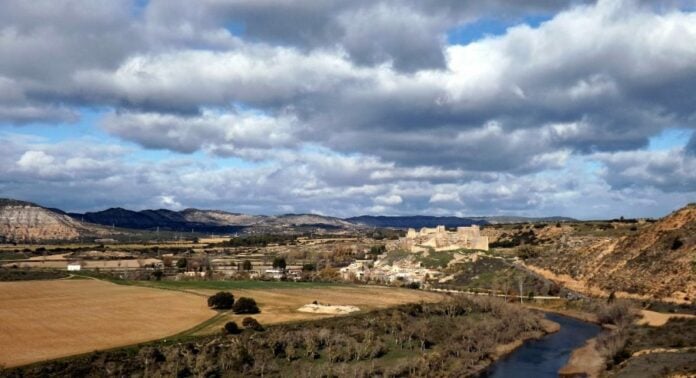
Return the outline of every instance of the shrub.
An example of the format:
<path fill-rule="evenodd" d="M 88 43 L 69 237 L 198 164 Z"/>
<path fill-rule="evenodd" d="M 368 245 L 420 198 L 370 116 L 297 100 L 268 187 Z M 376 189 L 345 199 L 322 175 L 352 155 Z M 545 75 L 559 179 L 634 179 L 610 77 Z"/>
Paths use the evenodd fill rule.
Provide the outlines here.
<path fill-rule="evenodd" d="M 214 295 L 208 298 L 208 306 L 214 309 L 220 309 L 222 310 L 231 309 L 235 303 L 234 296 L 229 292 L 219 292 Z"/>
<path fill-rule="evenodd" d="M 241 331 L 238 326 L 234 321 L 229 321 L 231 322 L 227 322 L 224 326 L 224 329 L 227 334 L 237 334 L 241 333 Z"/>
<path fill-rule="evenodd" d="M 517 253 L 518 257 L 522 259 L 523 260 L 535 258 L 539 257 L 540 253 L 537 249 L 528 245 L 525 245 L 518 248 Z"/>
<path fill-rule="evenodd" d="M 275 257 L 273 261 L 273 268 L 285 269 L 287 264 L 285 259 L 281 257 Z"/>
<path fill-rule="evenodd" d="M 683 246 L 683 242 L 677 237 L 678 238 L 675 238 L 671 246 L 671 248 L 672 250 L 676 250 Z"/>
<path fill-rule="evenodd" d="M 407 284 L 406 287 L 410 289 L 420 289 L 420 283 L 415 281 Z"/>
<path fill-rule="evenodd" d="M 231 309 L 237 314 L 255 314 L 260 312 L 260 311 L 254 299 L 246 297 L 240 297 L 234 304 Z"/>
<path fill-rule="evenodd" d="M 253 268 L 251 261 L 247 260 L 244 260 L 243 264 L 242 262 L 242 268 L 245 272 L 246 271 L 252 270 L 252 266 Z"/>
<path fill-rule="evenodd" d="M 245 317 L 242 321 L 242 325 L 247 329 L 251 329 L 255 331 L 263 331 L 264 329 L 262 325 L 255 319 L 251 317 Z"/>
<path fill-rule="evenodd" d="M 155 280 L 160 281 L 163 275 L 163 272 L 161 270 L 157 270 L 151 273 L 151 274 Z"/>
<path fill-rule="evenodd" d="M 185 258 L 181 258 L 177 260 L 176 264 L 177 268 L 181 269 L 185 269 L 187 267 L 188 263 L 187 259 Z"/>
<path fill-rule="evenodd" d="M 383 253 L 386 252 L 386 246 L 384 245 L 375 245 L 377 246 L 372 246 L 370 249 L 369 254 L 378 255 Z"/>

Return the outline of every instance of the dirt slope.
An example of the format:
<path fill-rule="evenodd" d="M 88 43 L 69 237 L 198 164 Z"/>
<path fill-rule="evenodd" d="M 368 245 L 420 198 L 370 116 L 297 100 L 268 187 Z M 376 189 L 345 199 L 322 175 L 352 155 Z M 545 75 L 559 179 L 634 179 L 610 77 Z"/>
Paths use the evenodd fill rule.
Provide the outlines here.
<path fill-rule="evenodd" d="M 696 296 L 696 205 L 692 204 L 675 212 L 656 222 L 628 235 L 615 238 L 602 238 L 586 239 L 581 243 L 574 243 L 571 237 L 543 253 L 541 257 L 530 260 L 526 263 L 550 270 L 556 274 L 564 274 L 585 283 L 588 287 L 593 286 L 609 291 L 618 291 L 658 298 L 691 302 Z"/>

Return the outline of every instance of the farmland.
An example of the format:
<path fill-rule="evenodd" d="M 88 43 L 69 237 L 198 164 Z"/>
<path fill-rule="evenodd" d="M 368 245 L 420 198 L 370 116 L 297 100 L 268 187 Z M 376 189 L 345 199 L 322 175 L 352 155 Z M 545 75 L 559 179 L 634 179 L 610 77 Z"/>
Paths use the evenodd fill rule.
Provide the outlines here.
<path fill-rule="evenodd" d="M 241 321 L 242 316 L 208 310 L 206 303 L 207 296 L 220 290 L 230 290 L 237 297 L 245 296 L 255 298 L 263 312 L 255 317 L 263 324 L 268 324 L 325 318 L 332 315 L 297 312 L 298 307 L 316 301 L 336 305 L 347 304 L 354 305 L 365 311 L 411 302 L 440 300 L 441 295 L 412 290 L 379 287 L 308 283 L 242 281 L 207 281 L 169 282 L 125 281 L 123 285 L 91 279 L 63 280 L 0 283 L 0 317 L 4 320 L 0 325 L 0 349 L 9 353 L 0 354 L 0 365 L 13 366 L 65 356 L 138 343 L 179 334 L 199 335 L 217 333 L 225 322 L 230 320 Z"/>
<path fill-rule="evenodd" d="M 363 285 L 359 286 L 353 285 L 316 282 L 249 281 L 126 281 L 121 283 L 178 291 L 207 297 L 219 291 L 231 291 L 235 297 L 250 297 L 255 299 L 261 309 L 261 313 L 253 317 L 263 324 L 272 324 L 288 322 L 319 319 L 334 316 L 325 314 L 316 314 L 296 311 L 302 306 L 316 301 L 323 304 L 338 305 L 351 305 L 359 307 L 362 312 L 408 303 L 421 302 L 434 302 L 445 298 L 441 294 L 408 289 Z M 224 323 L 231 320 L 239 322 L 245 317 L 226 312 L 197 330 L 191 335 L 205 335 L 218 332 Z"/>
<path fill-rule="evenodd" d="M 204 298 L 184 293 L 118 285 L 96 280 L 55 280 L 51 281 L 0 282 L 0 350 L 0 364 L 11 366 L 136 343 L 169 336 L 190 328 L 214 316 L 215 312 L 208 309 Z"/>

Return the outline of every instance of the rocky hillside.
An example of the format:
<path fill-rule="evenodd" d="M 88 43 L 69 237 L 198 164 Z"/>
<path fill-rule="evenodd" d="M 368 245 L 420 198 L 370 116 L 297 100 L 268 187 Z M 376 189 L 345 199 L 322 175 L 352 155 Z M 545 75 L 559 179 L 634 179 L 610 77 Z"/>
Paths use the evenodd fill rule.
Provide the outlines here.
<path fill-rule="evenodd" d="M 107 232 L 98 227 L 77 221 L 66 215 L 44 208 L 32 203 L 6 199 L 0 199 L 0 241 L 15 242 L 43 241 L 54 240 L 69 240 L 76 239 L 85 234 L 96 235 Z"/>
<path fill-rule="evenodd" d="M 192 223 L 207 224 L 213 224 L 221 226 L 227 225 L 250 226 L 263 221 L 266 217 L 264 216 L 252 215 L 213 210 L 186 209 L 180 212 L 187 221 Z"/>
<path fill-rule="evenodd" d="M 691 204 L 651 224 L 636 229 L 627 235 L 618 237 L 608 237 L 568 236 L 559 238 L 555 246 L 546 250 L 538 257 L 530 259 L 527 263 L 547 269 L 557 274 L 565 274 L 590 286 L 598 287 L 608 291 L 618 291 L 661 298 L 669 298 L 682 301 L 691 301 L 696 299 L 696 204 Z"/>

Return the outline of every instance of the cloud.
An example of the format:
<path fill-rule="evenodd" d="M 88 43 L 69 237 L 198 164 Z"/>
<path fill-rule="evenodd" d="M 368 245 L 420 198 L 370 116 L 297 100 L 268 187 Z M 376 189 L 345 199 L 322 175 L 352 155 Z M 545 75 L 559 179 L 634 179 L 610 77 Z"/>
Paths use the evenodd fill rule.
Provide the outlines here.
<path fill-rule="evenodd" d="M 391 206 L 400 204 L 404 201 L 403 200 L 400 195 L 391 194 L 393 195 L 387 195 L 379 196 L 375 197 L 374 201 L 376 204 L 387 205 L 391 205 Z"/>
<path fill-rule="evenodd" d="M 202 149 L 221 156 L 240 156 L 252 159 L 260 159 L 266 150 L 273 148 L 290 147 L 299 145 L 293 133 L 296 121 L 291 117 L 272 117 L 248 111 L 222 112 L 211 110 L 205 110 L 199 115 L 183 115 L 152 113 L 120 112 L 108 114 L 102 121 L 102 127 L 107 131 L 124 139 L 136 142 L 146 148 L 165 149 L 186 153 L 190 153 Z"/>
<path fill-rule="evenodd" d="M 5 1 L 0 21 L 0 92 L 0 128 L 27 135 L 45 133 L 50 138 L 26 138 L 0 132 L 4 150 L 0 157 L 0 190 L 5 194 L 81 209 L 101 208 L 103 203 L 130 207 L 189 206 L 213 207 L 254 212 L 315 211 L 343 216 L 367 212 L 457 214 L 508 213 L 565 214 L 585 216 L 614 212 L 628 202 L 656 214 L 694 195 L 695 136 L 684 147 L 666 151 L 646 151 L 649 139 L 671 127 L 694 129 L 696 117 L 696 14 L 688 1 L 657 5 L 643 1 L 411 1 L 214 1 L 84 2 L 70 0 L 27 2 Z M 493 19 L 512 26 L 502 32 L 459 45 L 448 43 L 447 32 L 477 26 L 477 21 Z M 85 119 L 80 125 L 102 140 L 78 137 L 72 128 L 86 108 L 105 115 L 90 126 Z M 153 161 L 140 158 L 150 149 L 172 151 Z M 525 20 L 539 16 L 546 21 L 530 27 Z M 578 209 L 577 202 L 594 204 Z"/>
<path fill-rule="evenodd" d="M 679 148 L 666 151 L 631 151 L 608 154 L 599 154 L 595 157 L 606 166 L 603 176 L 610 185 L 616 189 L 652 187 L 657 188 L 665 192 L 696 192 L 696 156 L 689 152 L 688 147 L 683 149 Z"/>

